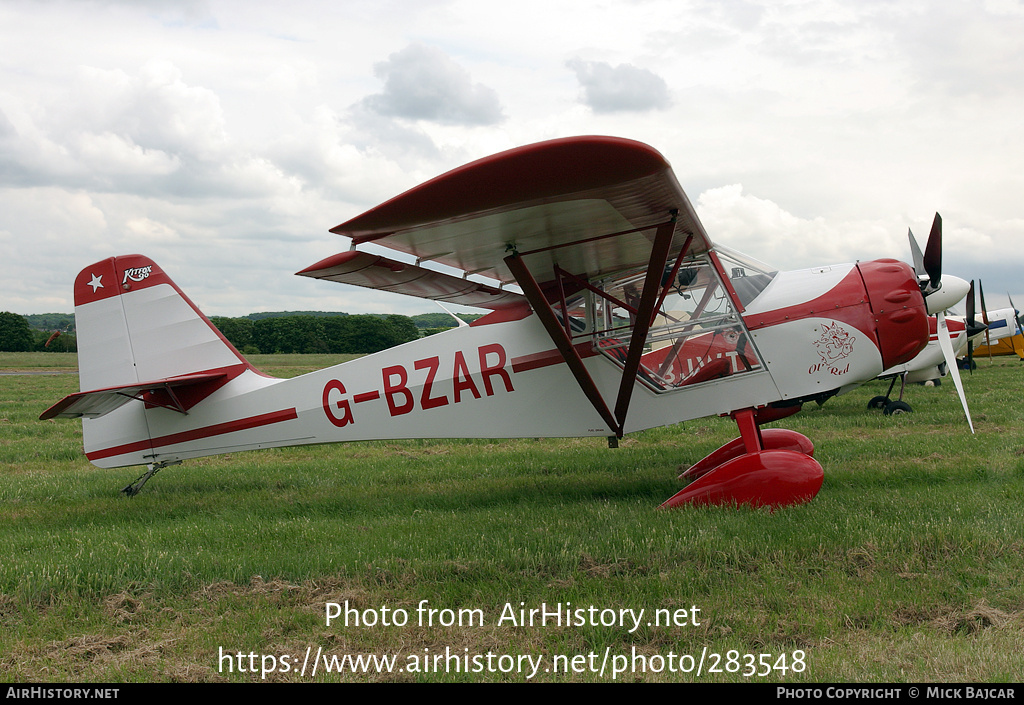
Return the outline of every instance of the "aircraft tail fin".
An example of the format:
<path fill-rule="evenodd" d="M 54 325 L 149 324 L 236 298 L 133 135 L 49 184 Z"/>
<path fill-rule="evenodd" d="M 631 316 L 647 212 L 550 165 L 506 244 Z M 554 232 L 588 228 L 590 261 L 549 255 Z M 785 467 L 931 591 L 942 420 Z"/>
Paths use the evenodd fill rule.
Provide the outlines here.
<path fill-rule="evenodd" d="M 80 378 L 82 391 L 142 383 L 155 380 L 248 365 L 246 361 L 156 263 L 142 255 L 127 255 L 104 260 L 82 270 L 75 282 L 75 311 L 78 340 Z"/>
<path fill-rule="evenodd" d="M 252 367 L 154 261 L 140 255 L 127 255 L 106 259 L 82 269 L 74 284 L 80 390 L 44 412 L 42 418 L 82 417 L 86 455 L 95 463 L 106 467 L 145 463 L 151 451 L 151 432 L 146 410 L 159 406 L 186 414 L 189 409 Z"/>

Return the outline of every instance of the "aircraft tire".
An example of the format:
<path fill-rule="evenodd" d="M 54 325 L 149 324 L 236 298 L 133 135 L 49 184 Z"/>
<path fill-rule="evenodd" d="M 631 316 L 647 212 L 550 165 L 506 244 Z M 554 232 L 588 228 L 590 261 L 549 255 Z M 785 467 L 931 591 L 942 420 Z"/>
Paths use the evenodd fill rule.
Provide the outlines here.
<path fill-rule="evenodd" d="M 872 398 L 868 403 L 867 408 L 870 410 L 883 409 L 890 403 L 890 399 L 886 396 L 879 395 Z"/>
<path fill-rule="evenodd" d="M 884 415 L 888 416 L 909 413 L 913 411 L 910 405 L 905 402 L 897 400 L 887 403 L 883 411 Z"/>

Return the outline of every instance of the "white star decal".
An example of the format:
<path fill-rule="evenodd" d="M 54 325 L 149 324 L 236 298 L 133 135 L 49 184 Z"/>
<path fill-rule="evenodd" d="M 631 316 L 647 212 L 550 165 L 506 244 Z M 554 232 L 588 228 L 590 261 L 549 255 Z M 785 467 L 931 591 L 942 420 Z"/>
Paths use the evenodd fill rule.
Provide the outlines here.
<path fill-rule="evenodd" d="M 103 284 L 101 283 L 102 275 L 96 276 L 98 275 L 91 274 L 92 279 L 87 285 L 92 287 L 94 294 L 99 288 L 103 288 Z"/>

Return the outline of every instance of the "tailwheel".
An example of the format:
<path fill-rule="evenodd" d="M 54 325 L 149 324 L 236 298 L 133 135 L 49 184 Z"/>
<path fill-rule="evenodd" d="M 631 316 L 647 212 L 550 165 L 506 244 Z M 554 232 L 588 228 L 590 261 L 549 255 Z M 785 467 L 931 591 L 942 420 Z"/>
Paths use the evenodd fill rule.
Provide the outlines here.
<path fill-rule="evenodd" d="M 132 483 L 122 489 L 121 492 L 128 497 L 134 497 L 140 492 L 148 480 L 165 467 L 181 464 L 181 460 L 171 460 L 147 464 L 147 471 L 141 475 Z"/>
<path fill-rule="evenodd" d="M 694 478 L 693 482 L 664 503 L 661 507 L 678 507 L 686 504 L 709 505 L 737 505 L 779 507 L 805 503 L 816 496 L 823 482 L 823 468 L 813 457 L 813 444 L 801 434 L 784 429 L 759 429 L 753 408 L 733 413 L 742 437 L 724 445 L 687 470 L 680 478 Z"/>

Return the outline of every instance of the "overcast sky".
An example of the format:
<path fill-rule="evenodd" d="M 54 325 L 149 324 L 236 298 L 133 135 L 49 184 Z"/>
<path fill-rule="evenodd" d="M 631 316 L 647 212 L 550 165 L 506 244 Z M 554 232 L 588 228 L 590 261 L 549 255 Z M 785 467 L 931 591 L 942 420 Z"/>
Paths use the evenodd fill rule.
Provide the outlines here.
<path fill-rule="evenodd" d="M 439 310 L 434 303 L 293 276 L 294 272 L 349 246 L 328 229 L 433 176 L 490 153 L 541 140 L 579 134 L 615 135 L 645 141 L 666 155 L 713 240 L 786 269 L 880 257 L 909 258 L 907 227 L 924 243 L 935 210 L 945 219 L 945 271 L 984 282 L 989 309 L 1005 303 L 1007 290 L 1024 306 L 1024 18 L 1020 0 L 839 0 L 831 1 L 660 0 L 561 2 L 557 0 L 292 0 L 288 3 L 257 0 L 0 0 L 0 309 L 22 313 L 71 312 L 73 277 L 85 266 L 110 255 L 142 253 L 157 261 L 207 314 L 236 316 L 267 309 L 418 313 Z"/>

